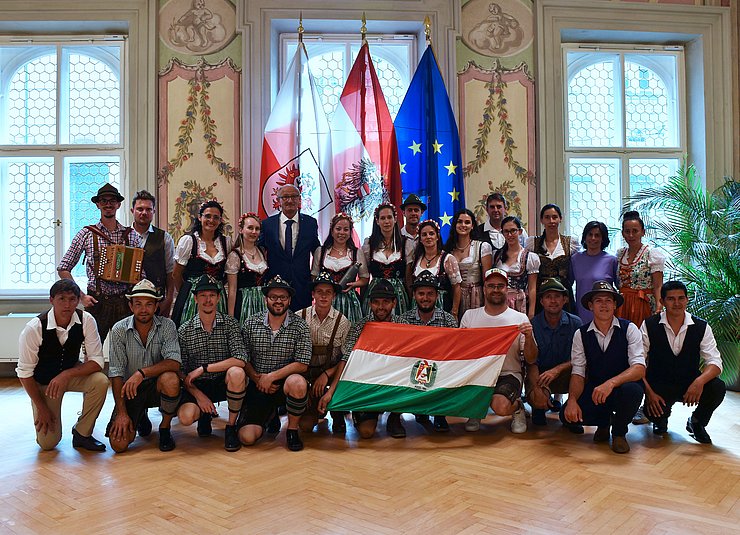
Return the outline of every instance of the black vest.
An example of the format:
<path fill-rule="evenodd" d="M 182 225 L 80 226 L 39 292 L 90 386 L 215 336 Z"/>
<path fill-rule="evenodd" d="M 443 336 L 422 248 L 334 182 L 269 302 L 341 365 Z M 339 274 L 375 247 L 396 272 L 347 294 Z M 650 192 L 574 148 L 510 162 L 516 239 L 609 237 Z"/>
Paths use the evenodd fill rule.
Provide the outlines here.
<path fill-rule="evenodd" d="M 165 234 L 164 230 L 154 227 L 154 231 L 148 235 L 144 248 L 144 253 L 143 268 L 146 274 L 146 278 L 154 284 L 159 289 L 161 294 L 164 295 L 166 284 L 167 275 L 166 270 L 164 241 Z"/>
<path fill-rule="evenodd" d="M 49 310 L 38 316 L 41 323 L 42 337 L 42 342 L 38 350 L 38 356 L 39 360 L 34 370 L 34 378 L 39 384 L 48 385 L 50 381 L 60 373 L 75 366 L 79 359 L 80 349 L 84 339 L 82 323 L 75 324 L 69 331 L 67 340 L 63 346 L 60 343 L 55 330 L 47 330 Z M 80 322 L 82 322 L 82 311 L 76 310 Z"/>
<path fill-rule="evenodd" d="M 619 328 L 615 327 L 606 351 L 601 350 L 595 331 L 588 331 L 589 323 L 580 328 L 587 364 L 587 380 L 591 383 L 598 385 L 618 375 L 629 368 L 628 353 L 627 329 L 630 321 L 619 318 Z"/>
<path fill-rule="evenodd" d="M 660 385 L 675 386 L 685 389 L 700 375 L 700 345 L 706 330 L 707 322 L 692 315 L 693 324 L 688 327 L 682 348 L 678 355 L 674 355 L 669 343 L 665 327 L 659 323 L 660 315 L 656 314 L 646 319 L 645 323 L 650 342 L 650 348 L 647 355 L 647 361 L 648 365 L 646 375 L 648 382 L 652 385 Z"/>

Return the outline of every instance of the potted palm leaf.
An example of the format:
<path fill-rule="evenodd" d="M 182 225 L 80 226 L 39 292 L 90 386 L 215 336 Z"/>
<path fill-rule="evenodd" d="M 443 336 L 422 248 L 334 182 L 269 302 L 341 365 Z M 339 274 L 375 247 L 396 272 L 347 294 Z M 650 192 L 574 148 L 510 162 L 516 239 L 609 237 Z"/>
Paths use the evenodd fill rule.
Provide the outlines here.
<path fill-rule="evenodd" d="M 645 189 L 627 199 L 625 209 L 639 210 L 645 217 L 646 228 L 667 251 L 669 259 L 666 280 L 677 279 L 685 283 L 689 291 L 691 313 L 707 320 L 712 327 L 723 359 L 724 370 L 721 377 L 732 390 L 740 391 L 740 182 L 729 178 L 713 192 L 705 192 L 694 166 L 684 163 L 673 177 L 663 186 Z"/>

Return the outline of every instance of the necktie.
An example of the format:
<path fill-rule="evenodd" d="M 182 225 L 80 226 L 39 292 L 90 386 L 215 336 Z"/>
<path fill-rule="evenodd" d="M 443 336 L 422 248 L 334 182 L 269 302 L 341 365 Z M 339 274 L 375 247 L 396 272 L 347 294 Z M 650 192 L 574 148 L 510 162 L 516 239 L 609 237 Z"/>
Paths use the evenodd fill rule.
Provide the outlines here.
<path fill-rule="evenodd" d="M 285 243 L 284 247 L 286 254 L 289 258 L 292 258 L 293 250 L 293 234 L 292 227 L 295 221 L 291 220 L 288 220 L 284 223 L 286 224 L 285 235 Z"/>

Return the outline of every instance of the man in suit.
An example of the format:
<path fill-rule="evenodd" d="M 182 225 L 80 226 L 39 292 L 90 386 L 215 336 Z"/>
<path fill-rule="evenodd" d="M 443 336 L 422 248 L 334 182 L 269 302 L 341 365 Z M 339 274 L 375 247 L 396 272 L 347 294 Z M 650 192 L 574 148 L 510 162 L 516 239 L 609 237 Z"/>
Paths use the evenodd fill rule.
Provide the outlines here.
<path fill-rule="evenodd" d="M 279 274 L 296 292 L 291 301 L 290 310 L 298 311 L 311 305 L 311 254 L 320 244 L 318 236 L 318 222 L 313 217 L 300 213 L 301 203 L 301 192 L 294 184 L 286 184 L 277 191 L 281 212 L 265 219 L 262 223 L 262 233 L 258 244 L 266 247 L 269 270 L 267 281 Z"/>

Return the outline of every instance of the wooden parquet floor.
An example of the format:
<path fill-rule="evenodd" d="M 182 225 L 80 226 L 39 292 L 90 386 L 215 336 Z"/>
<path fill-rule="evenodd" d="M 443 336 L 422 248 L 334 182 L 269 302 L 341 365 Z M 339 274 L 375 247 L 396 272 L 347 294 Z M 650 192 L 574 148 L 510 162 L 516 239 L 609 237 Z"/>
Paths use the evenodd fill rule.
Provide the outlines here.
<path fill-rule="evenodd" d="M 64 409 L 64 439 L 55 452 L 41 452 L 35 444 L 29 400 L 15 379 L 1 379 L 0 402 L 4 432 L 0 436 L 0 533 L 87 534 L 210 534 L 339 533 L 343 534 L 438 533 L 652 533 L 657 534 L 740 533 L 740 394 L 730 392 L 708 428 L 715 444 L 707 447 L 695 443 L 683 429 L 690 410 L 678 405 L 670 422 L 670 436 L 653 437 L 650 426 L 631 426 L 628 438 L 633 450 L 627 455 L 613 454 L 607 445 L 592 444 L 592 427 L 579 437 L 564 431 L 551 414 L 547 428 L 532 428 L 524 435 L 512 435 L 507 420 L 490 415 L 478 433 L 465 433 L 462 419 L 451 419 L 452 432 L 444 436 L 423 428 L 406 415 L 407 440 L 394 440 L 386 435 L 382 424 L 378 438 L 360 441 L 350 425 L 347 437 L 334 437 L 324 423 L 311 435 L 302 435 L 307 448 L 298 454 L 285 450 L 284 433 L 232 454 L 223 449 L 223 417 L 214 422 L 215 437 L 199 439 L 194 427 L 172 426 L 178 449 L 162 454 L 157 447 L 158 412 L 149 410 L 156 429 L 148 439 L 137 438 L 131 451 L 122 455 L 79 452 L 71 447 L 71 426 L 82 403 L 80 394 L 67 394 Z M 96 427 L 95 435 L 101 439 L 113 405 L 110 396 Z"/>

